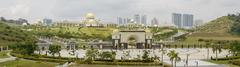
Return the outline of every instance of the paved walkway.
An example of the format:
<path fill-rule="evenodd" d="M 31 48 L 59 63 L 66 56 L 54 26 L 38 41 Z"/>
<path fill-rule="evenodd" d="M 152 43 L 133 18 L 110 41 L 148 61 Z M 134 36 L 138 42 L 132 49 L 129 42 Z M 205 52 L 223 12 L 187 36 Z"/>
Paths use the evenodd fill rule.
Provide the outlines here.
<path fill-rule="evenodd" d="M 198 67 L 204 66 L 205 67 L 227 67 L 223 65 L 220 65 L 204 61 L 202 61 L 202 59 L 206 59 L 208 58 L 207 55 L 209 51 L 209 59 L 212 55 L 212 57 L 215 57 L 215 53 L 212 52 L 212 49 L 200 48 L 188 48 L 190 49 L 184 48 L 183 49 L 181 48 L 174 49 L 170 48 L 166 48 L 167 52 L 166 52 L 167 54 L 170 50 L 174 50 L 179 53 L 179 55 L 181 58 L 182 59 L 181 62 L 177 62 L 177 66 L 184 66 L 186 65 L 185 61 L 188 53 L 189 55 L 189 59 L 188 57 L 189 61 L 188 66 L 196 66 L 198 63 Z M 143 50 L 145 49 L 126 49 L 124 50 L 117 50 L 116 54 L 116 59 L 120 59 L 125 57 L 125 59 L 133 59 L 140 57 L 143 55 Z M 75 57 L 77 56 L 79 58 L 84 58 L 86 51 L 87 50 L 83 50 L 82 49 L 74 51 L 76 52 L 75 55 L 70 55 L 69 53 L 70 51 L 65 50 L 61 50 L 60 52 L 62 57 Z M 150 52 L 149 56 L 152 57 L 157 56 L 161 58 L 161 51 L 158 49 L 146 49 L 147 50 L 151 51 Z M 218 57 L 224 57 L 229 54 L 228 51 L 229 50 L 223 50 L 222 52 L 218 54 Z M 168 56 L 165 53 L 163 57 L 164 58 L 164 62 L 169 63 L 167 64 L 171 64 L 171 63 Z M 112 51 L 108 49 L 102 49 L 104 50 L 99 50 L 100 52 L 105 51 Z M 129 56 L 126 58 L 125 53 L 128 52 L 129 52 Z M 47 52 L 42 51 L 41 54 L 45 54 Z M 51 54 L 47 54 L 50 56 L 51 56 Z M 115 51 L 114 49 L 113 51 Z"/>
<path fill-rule="evenodd" d="M 7 55 L 10 57 L 8 58 L 2 58 L 0 59 L 0 63 L 8 61 L 11 61 L 16 59 L 16 57 L 11 56 L 10 53 L 11 52 L 7 53 Z"/>
<path fill-rule="evenodd" d="M 55 66 L 58 67 L 67 67 L 72 64 L 74 64 L 72 62 L 70 63 L 67 62 L 62 65 Z"/>

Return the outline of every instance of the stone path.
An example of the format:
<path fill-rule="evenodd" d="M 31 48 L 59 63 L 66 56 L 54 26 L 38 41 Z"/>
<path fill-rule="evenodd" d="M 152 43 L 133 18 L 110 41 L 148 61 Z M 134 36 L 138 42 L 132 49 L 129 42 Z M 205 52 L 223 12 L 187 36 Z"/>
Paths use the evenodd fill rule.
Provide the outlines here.
<path fill-rule="evenodd" d="M 16 59 L 16 57 L 11 56 L 10 53 L 11 52 L 7 53 L 7 55 L 10 57 L 8 58 L 2 58 L 0 59 L 0 63 L 8 61 L 11 61 Z"/>

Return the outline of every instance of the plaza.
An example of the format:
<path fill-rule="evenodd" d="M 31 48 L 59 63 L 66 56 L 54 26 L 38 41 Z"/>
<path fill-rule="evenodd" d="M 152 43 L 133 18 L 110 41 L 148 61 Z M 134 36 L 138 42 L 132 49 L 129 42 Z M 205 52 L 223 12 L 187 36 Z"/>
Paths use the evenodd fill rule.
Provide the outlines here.
<path fill-rule="evenodd" d="M 216 56 L 215 53 L 213 53 L 211 48 L 207 49 L 208 48 L 179 48 L 175 49 L 171 48 L 170 49 L 166 48 L 166 53 L 172 50 L 174 50 L 179 53 L 179 57 L 180 56 L 182 60 L 179 62 L 177 62 L 177 66 L 179 67 L 183 66 L 182 67 L 186 66 L 187 54 L 189 54 L 188 61 L 188 65 L 189 67 L 198 65 L 199 67 L 204 66 L 208 67 L 215 66 L 222 66 L 217 64 L 216 64 L 205 61 L 202 60 L 210 59 L 212 57 L 214 58 Z M 131 60 L 135 59 L 139 59 L 140 58 L 138 57 L 143 55 L 143 51 L 146 50 L 150 52 L 149 56 L 151 57 L 155 57 L 155 56 L 159 57 L 159 61 L 162 56 L 161 55 L 162 53 L 160 49 L 129 49 L 119 50 L 103 49 L 99 49 L 99 52 L 110 51 L 116 51 L 116 56 L 115 58 L 119 60 L 124 59 Z M 70 50 L 62 50 L 60 51 L 61 55 L 61 57 L 72 57 L 83 58 L 87 57 L 85 55 L 87 50 L 80 49 L 75 51 L 74 55 L 70 54 L 73 52 Z M 218 57 L 227 57 L 225 56 L 229 55 L 228 50 L 223 50 L 222 52 L 218 54 Z M 166 63 L 171 64 L 171 62 L 167 54 L 164 54 L 163 57 L 164 58 L 163 61 Z M 43 51 L 40 53 L 44 55 L 47 53 L 44 51 Z M 209 56 L 208 58 L 207 53 L 209 49 Z M 126 56 L 126 53 L 129 52 L 129 56 Z M 46 54 L 50 56 L 52 55 L 50 54 Z M 38 53 L 37 51 L 36 53 Z"/>

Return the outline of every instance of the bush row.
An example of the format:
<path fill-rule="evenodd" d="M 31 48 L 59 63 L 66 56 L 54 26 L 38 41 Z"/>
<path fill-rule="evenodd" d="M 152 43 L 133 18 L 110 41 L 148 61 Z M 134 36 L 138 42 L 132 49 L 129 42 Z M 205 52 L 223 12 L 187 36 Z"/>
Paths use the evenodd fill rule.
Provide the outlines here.
<path fill-rule="evenodd" d="M 228 60 L 239 59 L 240 57 L 240 56 L 233 56 L 229 57 L 219 58 L 216 58 L 219 60 Z M 215 58 L 211 58 L 211 60 L 215 60 L 217 59 Z"/>
<path fill-rule="evenodd" d="M 231 63 L 231 64 L 240 66 L 240 60 L 233 60 L 228 62 Z"/>
<path fill-rule="evenodd" d="M 145 62 L 147 61 L 145 60 L 115 60 L 118 62 Z M 107 60 L 101 59 L 97 59 L 93 61 L 100 61 L 113 62 L 113 60 Z M 154 62 L 154 60 L 150 60 L 148 61 L 146 62 Z"/>
<path fill-rule="evenodd" d="M 11 55 L 16 57 L 21 58 L 32 60 L 38 61 L 51 62 L 61 63 L 70 62 L 77 60 L 77 63 L 82 64 L 86 63 L 82 60 L 84 59 L 71 58 L 61 57 L 56 57 L 41 55 L 34 54 L 32 55 L 23 55 L 15 53 L 11 53 Z M 98 59 L 94 61 L 93 60 L 92 64 L 97 64 L 112 65 L 136 65 L 143 66 L 141 65 L 150 66 L 157 66 L 162 65 L 162 63 L 156 62 L 155 62 L 152 60 L 146 63 L 146 62 L 143 61 L 145 60 L 116 60 L 116 62 L 115 62 L 112 60 L 104 60 Z M 171 67 L 170 65 L 164 64 L 164 67 Z"/>
<path fill-rule="evenodd" d="M 98 64 L 103 65 L 130 65 L 131 67 L 131 65 L 146 66 L 159 66 L 163 64 L 159 62 L 149 61 L 151 62 L 144 62 L 144 60 L 114 60 L 116 61 L 110 60 L 102 60 L 98 59 L 94 61 L 90 64 L 96 64 L 100 65 Z M 85 64 L 85 62 L 80 60 L 76 61 L 78 64 Z M 170 67 L 172 66 L 166 63 L 164 63 L 164 67 Z"/>
<path fill-rule="evenodd" d="M 107 65 L 105 64 L 110 65 L 129 65 L 127 66 L 131 65 L 130 66 L 132 65 L 137 66 L 135 65 L 140 66 L 159 66 L 163 64 L 161 63 L 157 62 L 159 63 L 155 62 L 146 63 L 142 62 L 107 62 L 99 61 L 95 61 L 91 64 L 98 64 L 99 65 L 100 64 Z M 165 64 L 164 63 L 164 67 L 171 67 L 171 65 Z"/>
<path fill-rule="evenodd" d="M 30 60 L 42 61 L 47 62 L 51 62 L 62 63 L 67 62 L 71 62 L 74 60 L 71 58 L 67 58 L 69 59 L 65 58 L 59 58 L 61 57 L 57 58 L 50 57 L 38 55 L 23 55 L 15 53 L 11 53 L 11 55 L 19 58 L 22 58 Z"/>

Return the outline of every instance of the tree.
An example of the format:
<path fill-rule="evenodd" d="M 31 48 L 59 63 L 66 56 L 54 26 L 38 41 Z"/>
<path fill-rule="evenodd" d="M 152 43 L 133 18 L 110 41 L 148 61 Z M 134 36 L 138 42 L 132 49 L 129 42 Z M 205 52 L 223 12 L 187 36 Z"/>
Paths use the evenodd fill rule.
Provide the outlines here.
<path fill-rule="evenodd" d="M 144 62 L 148 62 L 151 61 L 151 58 L 149 58 L 149 51 L 145 50 L 144 49 L 144 53 L 142 57 L 142 58 Z"/>
<path fill-rule="evenodd" d="M 36 42 L 32 42 L 28 41 L 26 42 L 17 43 L 9 46 L 11 47 L 9 48 L 13 49 L 13 52 L 17 53 L 30 55 L 33 54 L 37 47 L 38 46 L 34 43 Z"/>
<path fill-rule="evenodd" d="M 233 54 L 231 55 L 238 56 L 240 53 L 240 42 L 236 41 L 234 41 L 234 42 L 230 44 L 230 46 L 229 51 Z"/>
<path fill-rule="evenodd" d="M 176 67 L 176 62 L 181 61 L 181 59 L 178 55 L 178 53 L 177 53 L 173 50 L 171 51 L 167 54 L 170 59 L 170 60 L 172 64 L 173 67 L 173 60 L 175 63 L 175 67 Z"/>
<path fill-rule="evenodd" d="M 97 57 L 99 53 L 98 50 L 94 49 L 88 49 L 85 55 L 86 55 L 85 58 L 85 62 L 89 63 L 89 64 L 93 63 L 91 62 L 94 61 L 96 57 Z"/>
<path fill-rule="evenodd" d="M 105 51 L 107 52 L 103 52 L 99 54 L 100 58 L 106 60 L 110 60 L 114 61 L 115 59 L 116 53 L 115 52 Z"/>
<path fill-rule="evenodd" d="M 40 52 L 37 54 L 41 54 L 41 49 L 38 47 L 36 47 L 36 51 Z"/>
<path fill-rule="evenodd" d="M 55 56 L 56 53 L 58 53 L 60 57 L 61 46 L 59 45 L 50 45 L 49 48 L 49 53 L 53 55 L 51 56 Z"/>
<path fill-rule="evenodd" d="M 181 59 L 178 55 L 178 53 L 174 54 L 175 61 L 174 59 L 175 63 L 175 67 L 176 67 L 176 62 L 182 61 L 181 60 Z"/>
<path fill-rule="evenodd" d="M 218 53 L 221 53 L 222 49 L 220 45 L 218 44 L 216 44 L 212 46 L 212 50 L 214 54 L 215 52 L 216 56 L 216 61 L 218 61 Z"/>
<path fill-rule="evenodd" d="M 173 63 L 174 57 L 173 56 L 175 53 L 175 51 L 169 51 L 171 52 L 167 53 L 167 55 L 170 59 L 172 65 L 173 67 Z"/>
<path fill-rule="evenodd" d="M 162 46 L 160 51 L 158 52 L 162 52 L 161 55 L 162 66 L 164 66 L 163 60 L 163 56 L 166 52 L 167 51 L 162 48 L 165 46 Z"/>

